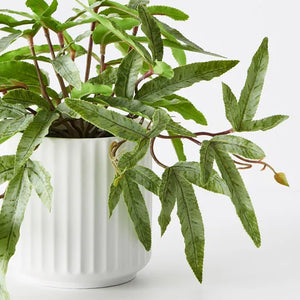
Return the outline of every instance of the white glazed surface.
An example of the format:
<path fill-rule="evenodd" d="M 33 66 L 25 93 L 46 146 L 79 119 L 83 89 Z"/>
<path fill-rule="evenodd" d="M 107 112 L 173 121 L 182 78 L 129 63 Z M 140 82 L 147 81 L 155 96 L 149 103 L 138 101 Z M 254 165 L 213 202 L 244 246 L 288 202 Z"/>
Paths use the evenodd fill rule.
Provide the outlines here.
<path fill-rule="evenodd" d="M 116 138 L 88 139 L 79 140 L 75 139 L 46 138 L 31 159 L 40 161 L 52 176 L 52 182 L 54 189 L 54 196 L 51 214 L 44 206 L 34 193 L 29 203 L 21 230 L 21 236 L 16 254 L 15 265 L 20 275 L 25 276 L 50 286 L 69 288 L 88 288 L 110 286 L 126 282 L 134 278 L 137 272 L 145 266 L 150 258 L 150 253 L 146 251 L 138 240 L 125 205 L 121 200 L 110 220 L 107 201 L 109 193 L 109 187 L 114 176 L 114 170 L 109 159 L 109 146 Z M 17 137 L 6 143 L 6 148 L 2 152 L 10 153 L 17 142 Z M 149 210 L 151 215 L 151 194 L 142 190 Z M 141 163 L 146 166 L 151 167 L 151 160 L 147 155 Z"/>

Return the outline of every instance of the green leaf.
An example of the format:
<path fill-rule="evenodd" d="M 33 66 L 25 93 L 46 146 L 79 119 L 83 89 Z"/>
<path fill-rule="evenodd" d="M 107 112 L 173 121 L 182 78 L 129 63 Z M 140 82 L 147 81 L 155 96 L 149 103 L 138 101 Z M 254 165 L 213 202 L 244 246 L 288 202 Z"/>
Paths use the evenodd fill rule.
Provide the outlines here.
<path fill-rule="evenodd" d="M 224 83 L 222 83 L 223 93 L 223 99 L 225 106 L 225 111 L 227 119 L 231 124 L 235 130 L 238 128 L 240 120 L 240 111 L 238 103 L 236 98 L 229 86 Z"/>
<path fill-rule="evenodd" d="M 6 155 L 0 157 L 0 185 L 1 185 L 7 181 L 9 181 L 13 178 L 14 174 L 14 168 L 15 156 L 13 155 Z"/>
<path fill-rule="evenodd" d="M 113 212 L 120 200 L 120 199 L 122 192 L 122 187 L 120 183 L 118 185 L 114 185 L 114 182 L 110 187 L 109 199 L 108 200 L 109 210 L 110 214 L 109 212 L 110 217 L 112 216 Z"/>
<path fill-rule="evenodd" d="M 110 86 L 104 85 L 98 85 L 86 82 L 81 84 L 81 89 L 75 89 L 77 88 L 72 89 L 71 93 L 71 97 L 77 99 L 79 99 L 85 96 L 87 96 L 93 94 L 102 94 L 108 96 L 112 94 L 113 92 L 112 88 Z"/>
<path fill-rule="evenodd" d="M 18 89 L 8 92 L 2 99 L 2 100 L 8 103 L 13 104 L 20 104 L 24 106 L 24 107 L 28 107 L 32 105 L 36 105 L 41 108 L 46 108 L 44 109 L 50 110 L 50 107 L 48 101 L 40 96 L 39 94 L 26 90 L 22 89 Z"/>
<path fill-rule="evenodd" d="M 27 112 L 25 108 L 22 105 L 18 104 L 9 104 L 2 101 L 0 101 L 0 119 L 11 118 L 18 118 L 23 116 L 27 114 Z"/>
<path fill-rule="evenodd" d="M 122 61 L 119 67 L 117 75 L 117 79 L 115 87 L 115 92 L 117 96 L 124 97 L 129 99 L 133 98 L 135 90 L 135 85 L 140 71 L 143 64 L 143 59 L 136 51 L 132 50 L 128 54 Z"/>
<path fill-rule="evenodd" d="M 254 56 L 251 64 L 249 68 L 246 82 L 241 94 L 239 102 L 240 114 L 241 112 L 240 120 L 240 124 L 239 128 L 241 128 L 243 121 L 251 121 L 255 115 L 259 102 L 264 82 L 264 80 L 267 69 L 269 59 L 268 50 L 268 40 L 269 39 L 265 38 L 257 51 Z"/>
<path fill-rule="evenodd" d="M 213 138 L 210 142 L 212 143 L 216 143 L 218 147 L 218 149 L 222 151 L 240 155 L 246 158 L 253 159 L 261 159 L 265 157 L 265 154 L 263 150 L 258 146 L 254 143 L 248 140 L 241 137 L 229 135 L 221 135 Z"/>
<path fill-rule="evenodd" d="M 28 177 L 37 194 L 43 203 L 48 209 L 50 211 L 51 211 L 51 207 L 53 195 L 53 188 L 51 184 L 51 176 L 39 162 L 29 160 L 27 166 L 28 173 Z"/>
<path fill-rule="evenodd" d="M 213 151 L 211 143 L 208 141 L 203 141 L 202 144 L 200 151 L 200 168 L 202 176 L 202 180 L 203 184 L 206 184 L 208 181 L 212 173 L 213 169 L 213 165 L 215 157 L 214 156 L 214 151 Z"/>
<path fill-rule="evenodd" d="M 5 285 L 3 283 L 4 277 L 7 271 L 8 263 L 10 259 L 15 252 L 16 245 L 18 241 L 20 232 L 20 227 L 24 217 L 25 211 L 31 192 L 31 185 L 29 181 L 26 169 L 22 167 L 19 171 L 9 183 L 6 191 L 1 210 L 0 215 L 0 272 L 1 284 Z"/>
<path fill-rule="evenodd" d="M 175 48 L 170 49 L 172 50 L 172 54 L 175 59 L 180 67 L 181 66 L 182 66 L 187 64 L 187 60 L 186 55 L 184 50 Z"/>
<path fill-rule="evenodd" d="M 4 51 L 8 46 L 22 35 L 22 32 L 18 32 L 20 33 L 13 33 L 7 36 L 0 39 L 0 52 Z"/>
<path fill-rule="evenodd" d="M 189 16 L 182 11 L 176 8 L 171 7 L 167 6 L 149 6 L 148 9 L 151 15 L 162 15 L 167 16 L 175 20 L 180 21 L 184 21 L 188 20 Z"/>
<path fill-rule="evenodd" d="M 171 66 L 164 62 L 160 61 L 156 61 L 156 63 L 153 69 L 154 73 L 162 76 L 163 77 L 170 79 L 173 78 L 174 74 L 174 72 Z"/>
<path fill-rule="evenodd" d="M 162 207 L 161 212 L 158 219 L 160 227 L 161 227 L 161 235 L 163 235 L 167 228 L 171 220 L 171 214 L 174 208 L 176 201 L 177 194 L 176 191 L 176 181 L 175 174 L 173 168 L 167 168 L 164 172 L 162 176 L 162 179 L 159 191 L 159 196 L 161 203 Z"/>
<path fill-rule="evenodd" d="M 131 178 L 127 173 L 125 173 L 121 182 L 123 191 L 124 200 L 127 206 L 130 217 L 134 225 L 137 234 L 139 239 L 148 252 L 151 248 L 151 233 L 150 220 L 148 212 L 145 201 L 141 192 L 138 186 Z"/>
<path fill-rule="evenodd" d="M 91 101 L 95 101 L 103 104 L 106 105 L 123 110 L 127 112 L 151 119 L 155 113 L 155 109 L 152 107 L 142 103 L 141 101 L 135 100 L 130 100 L 130 102 L 127 98 L 119 97 L 106 97 L 100 95 L 95 98 L 91 99 Z"/>
<path fill-rule="evenodd" d="M 142 28 L 142 30 L 148 38 L 149 40 L 149 47 L 152 53 L 153 58 L 154 62 L 155 60 L 162 61 L 163 55 L 163 42 L 162 42 L 160 29 L 156 22 L 156 21 L 151 15 L 145 6 L 139 4 L 138 9 L 139 16 L 142 22 L 141 30 Z"/>
<path fill-rule="evenodd" d="M 85 8 L 98 22 L 108 29 L 123 41 L 129 45 L 139 53 L 147 62 L 152 63 L 151 58 L 148 52 L 143 48 L 131 39 L 131 38 L 125 31 L 120 28 L 114 23 L 110 21 L 110 20 L 103 16 L 99 15 L 79 1 L 77 0 L 76 0 L 79 4 Z"/>
<path fill-rule="evenodd" d="M 67 82 L 79 90 L 81 89 L 81 83 L 80 74 L 78 69 L 76 65 L 69 55 L 64 55 L 59 57 L 52 61 L 52 63 L 57 73 L 61 75 Z"/>
<path fill-rule="evenodd" d="M 112 43 L 117 42 L 122 40 L 108 29 L 101 24 L 97 25 L 93 33 L 93 39 L 96 45 L 97 44 L 106 45 Z M 119 28 L 123 30 L 129 30 L 136 26 L 139 26 L 140 22 L 139 20 L 132 18 L 126 18 L 122 19 L 114 18 L 110 18 L 110 21 L 114 23 Z M 77 25 L 80 22 L 76 22 Z M 81 23 L 83 22 L 82 20 Z"/>
<path fill-rule="evenodd" d="M 79 119 L 82 117 L 77 113 L 75 112 L 67 106 L 65 102 L 61 102 L 57 107 L 56 109 L 61 113 L 63 118 L 68 118 Z"/>
<path fill-rule="evenodd" d="M 186 156 L 184 152 L 184 148 L 183 143 L 181 139 L 171 139 L 172 143 L 174 148 L 179 161 L 185 161 L 187 160 Z M 169 136 L 173 136 L 175 135 L 172 131 L 168 131 Z"/>
<path fill-rule="evenodd" d="M 289 116 L 283 115 L 274 115 L 260 120 L 246 121 L 244 121 L 240 129 L 242 131 L 257 131 L 261 130 L 264 131 L 269 130 L 275 127 L 283 122 L 289 118 Z"/>
<path fill-rule="evenodd" d="M 227 153 L 222 151 L 218 147 L 214 147 L 215 157 L 218 167 L 230 191 L 231 195 L 231 199 L 236 209 L 237 214 L 242 222 L 243 226 L 257 247 L 260 247 L 261 241 L 260 234 L 254 210 L 248 193 L 246 189 L 242 179 L 233 161 Z"/>
<path fill-rule="evenodd" d="M 175 122 L 170 118 L 169 122 L 166 128 L 167 131 L 171 131 L 175 134 L 173 135 L 181 135 L 191 137 L 196 137 L 195 134 L 181 126 L 181 125 Z"/>
<path fill-rule="evenodd" d="M 33 16 L 26 12 L 18 11 L 7 9 L 0 9 L 0 12 L 5 12 L 10 14 L 14 14 L 18 15 L 23 16 L 30 19 L 34 17 Z"/>
<path fill-rule="evenodd" d="M 158 24 L 160 28 L 161 32 L 166 38 L 172 42 L 179 43 L 176 41 L 181 41 L 186 44 L 184 45 L 188 48 L 185 49 L 188 50 L 204 54 L 218 57 L 222 57 L 220 55 L 205 51 L 205 50 L 194 43 L 188 39 L 177 30 L 164 23 L 158 20 Z"/>
<path fill-rule="evenodd" d="M 150 1 L 148 0 L 130 0 L 128 6 L 129 8 L 137 10 L 135 9 L 137 9 L 139 5 L 145 5 L 149 4 Z"/>
<path fill-rule="evenodd" d="M 41 0 L 27 0 L 26 2 L 26 6 L 30 8 L 33 12 L 39 16 L 42 16 L 44 13 L 49 7 L 47 3 L 45 1 Z"/>
<path fill-rule="evenodd" d="M 153 138 L 157 136 L 163 131 L 164 131 L 169 123 L 170 119 L 170 117 L 164 110 L 160 109 L 156 110 L 153 116 L 153 124 L 150 131 L 148 133 L 148 138 Z"/>
<path fill-rule="evenodd" d="M 38 76 L 35 67 L 31 64 L 26 62 L 18 61 L 7 61 L 3 62 L 0 62 L 0 85 L 6 87 L 18 85 L 18 81 L 30 87 L 31 86 L 36 86 L 40 87 Z M 45 85 L 48 86 L 48 81 L 47 76 L 42 73 L 42 79 Z"/>
<path fill-rule="evenodd" d="M 31 55 L 29 47 L 28 46 L 26 47 L 22 47 L 5 53 L 0 56 L 0 62 L 7 61 L 11 61 L 15 60 L 16 57 L 26 56 L 30 56 Z M 39 45 L 41 46 L 36 45 L 34 48 L 37 55 L 39 54 L 48 53 L 49 53 L 49 46 L 47 45 Z M 60 48 L 60 46 L 58 45 L 53 45 L 54 51 L 58 51 Z"/>
<path fill-rule="evenodd" d="M 91 123 L 99 128 L 107 131 L 111 133 L 116 136 L 132 141 L 138 141 L 142 138 L 146 138 L 146 131 L 143 127 L 132 120 L 120 114 L 113 111 L 110 111 L 98 105 L 96 105 L 80 100 L 66 99 L 65 103 L 66 103 L 68 107 L 75 111 L 76 113 L 80 114 L 82 118 Z"/>
<path fill-rule="evenodd" d="M 116 68 L 108 67 L 104 72 L 95 77 L 88 80 L 88 83 L 96 84 L 109 85 L 115 84 L 117 77 L 118 69 Z"/>
<path fill-rule="evenodd" d="M 33 121 L 30 124 L 25 130 L 18 145 L 16 156 L 15 169 L 18 170 L 25 164 L 30 157 L 37 146 L 41 143 L 43 138 L 48 134 L 49 128 L 51 125 L 59 116 L 57 113 L 50 111 L 40 110 L 34 117 Z"/>
<path fill-rule="evenodd" d="M 204 251 L 205 240 L 204 233 L 204 227 L 201 214 L 198 205 L 197 201 L 192 185 L 183 178 L 175 174 L 176 181 L 177 199 L 177 205 L 178 209 L 177 213 L 181 224 L 181 228 L 182 234 L 184 238 L 185 244 L 185 252 L 187 260 L 193 271 L 198 280 L 202 282 Z"/>
<path fill-rule="evenodd" d="M 22 131 L 26 129 L 33 119 L 33 115 L 27 114 L 20 117 L 13 119 L 7 119 L 0 121 L 0 144 L 4 142 L 8 139 L 15 135 L 17 133 Z"/>
<path fill-rule="evenodd" d="M 180 114 L 184 119 L 189 120 L 193 120 L 197 123 L 203 125 L 207 125 L 207 123 L 206 119 L 202 113 L 196 109 L 194 105 L 187 99 L 178 95 L 174 94 L 172 94 L 174 95 L 166 96 L 160 100 L 154 102 L 150 102 L 149 105 L 153 105 L 155 107 L 161 107 L 165 108 L 169 111 L 176 112 Z"/>
<path fill-rule="evenodd" d="M 118 163 L 118 167 L 120 170 L 131 169 L 129 168 L 134 168 L 139 161 L 145 156 L 148 151 L 150 142 L 148 138 L 142 138 L 132 151 L 129 151 L 122 155 Z"/>
<path fill-rule="evenodd" d="M 203 188 L 212 192 L 222 194 L 231 197 L 231 194 L 226 183 L 215 170 L 212 171 L 210 176 L 206 184 L 203 183 L 202 174 L 200 170 L 200 164 L 197 162 L 178 162 L 177 164 L 173 166 L 173 169 L 183 177 L 191 183 L 201 188 Z"/>
<path fill-rule="evenodd" d="M 53 0 L 49 7 L 47 8 L 43 14 L 43 16 L 49 17 L 50 16 L 56 11 L 58 6 L 58 2 L 57 0 Z"/>
<path fill-rule="evenodd" d="M 141 166 L 137 166 L 134 168 L 126 171 L 126 172 L 131 178 L 133 180 L 138 184 L 143 186 L 144 187 L 148 190 L 157 195 L 159 194 L 159 190 L 161 182 L 161 180 L 151 169 Z"/>
<path fill-rule="evenodd" d="M 197 82 L 204 80 L 208 81 L 223 74 L 235 66 L 239 61 L 227 61 L 214 61 L 190 64 L 185 66 L 178 67 L 174 69 L 174 76 L 171 80 L 160 76 L 150 81 L 143 85 L 141 89 L 137 92 L 136 98 L 143 101 L 152 100 L 173 94 L 176 91 L 190 86 Z"/>

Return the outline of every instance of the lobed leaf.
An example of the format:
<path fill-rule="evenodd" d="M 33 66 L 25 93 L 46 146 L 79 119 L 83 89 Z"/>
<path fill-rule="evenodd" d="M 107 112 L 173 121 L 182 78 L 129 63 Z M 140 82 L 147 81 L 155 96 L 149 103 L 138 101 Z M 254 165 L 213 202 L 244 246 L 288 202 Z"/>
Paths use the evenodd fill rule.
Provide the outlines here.
<path fill-rule="evenodd" d="M 112 94 L 113 92 L 112 88 L 110 86 L 106 85 L 102 85 L 94 84 L 87 82 L 81 84 L 81 89 L 75 89 L 77 88 L 72 89 L 71 93 L 71 97 L 75 99 L 79 99 L 85 96 L 87 96 L 93 94 L 102 94 L 106 96 L 108 96 Z"/>
<path fill-rule="evenodd" d="M 13 33 L 7 36 L 0 39 L 0 52 L 2 52 L 7 48 L 16 40 L 22 35 L 22 34 L 21 30 L 19 33 Z"/>
<path fill-rule="evenodd" d="M 37 194 L 43 203 L 49 211 L 51 211 L 51 207 L 53 195 L 53 188 L 51 184 L 51 177 L 50 175 L 41 164 L 37 161 L 35 161 L 29 160 L 27 164 L 28 177 L 31 183 Z"/>
<path fill-rule="evenodd" d="M 116 136 L 132 141 L 138 141 L 142 138 L 146 138 L 146 131 L 143 127 L 132 120 L 120 114 L 113 111 L 110 111 L 98 105 L 96 105 L 80 100 L 66 99 L 65 104 L 66 102 L 67 106 L 77 113 L 80 114 L 83 119 L 87 121 L 101 129 L 105 130 Z"/>
<path fill-rule="evenodd" d="M 118 185 L 114 185 L 114 182 L 110 187 L 110 191 L 109 196 L 108 203 L 110 215 L 111 218 L 113 212 L 120 200 L 120 199 L 122 192 L 122 187 L 120 183 Z"/>
<path fill-rule="evenodd" d="M 152 53 L 153 58 L 154 62 L 155 60 L 162 61 L 163 57 L 163 42 L 162 42 L 160 29 L 156 22 L 156 21 L 151 15 L 145 6 L 139 4 L 138 9 L 139 16 L 142 22 L 141 30 L 142 28 L 142 30 L 148 38 L 149 40 L 149 47 Z"/>
<path fill-rule="evenodd" d="M 211 139 L 210 143 L 216 143 L 216 145 L 220 151 L 222 151 L 240 155 L 246 158 L 255 159 L 261 159 L 265 157 L 265 154 L 263 150 L 258 146 L 254 143 L 248 140 L 241 137 L 229 135 L 221 135 L 215 137 Z"/>
<path fill-rule="evenodd" d="M 242 222 L 244 228 L 251 238 L 256 246 L 259 247 L 261 242 L 260 234 L 253 206 L 252 205 L 251 200 L 240 175 L 232 159 L 226 152 L 222 151 L 216 146 L 214 149 L 215 154 L 215 158 L 219 169 L 230 191 L 231 195 L 231 199 L 236 209 L 237 214 Z"/>
<path fill-rule="evenodd" d="M 160 227 L 161 227 L 161 234 L 162 236 L 165 232 L 171 220 L 171 214 L 173 210 L 176 203 L 177 194 L 176 189 L 176 181 L 175 174 L 173 168 L 166 168 L 162 176 L 162 179 L 161 184 L 159 190 L 159 196 L 161 203 L 162 206 L 160 214 L 158 219 Z"/>
<path fill-rule="evenodd" d="M 65 55 L 57 57 L 54 61 L 53 59 L 52 63 L 57 73 L 61 75 L 66 81 L 80 91 L 81 87 L 81 83 L 80 74 L 78 69 L 76 65 L 69 55 Z"/>
<path fill-rule="evenodd" d="M 124 200 L 127 206 L 130 217 L 134 225 L 137 234 L 139 239 L 148 252 L 151 248 L 151 233 L 150 220 L 148 212 L 145 201 L 141 192 L 138 186 L 131 178 L 129 174 L 125 173 L 121 182 L 123 191 Z"/>
<path fill-rule="evenodd" d="M 31 64 L 26 62 L 18 61 L 7 61 L 3 62 L 0 62 L 0 85 L 5 87 L 14 86 L 19 82 L 28 86 L 35 86 L 40 87 L 38 76 L 35 67 Z M 42 73 L 42 79 L 45 85 L 48 86 L 48 79 L 46 75 Z"/>
<path fill-rule="evenodd" d="M 89 100 L 101 103 L 105 105 L 109 105 L 109 106 L 123 110 L 127 112 L 151 119 L 155 113 L 155 109 L 152 107 L 142 103 L 141 101 L 135 100 L 130 100 L 130 102 L 127 98 L 119 97 L 108 97 L 100 95 L 98 95 L 98 96 Z"/>
<path fill-rule="evenodd" d="M 50 7 L 48 5 L 45 1 L 41 0 L 27 0 L 26 2 L 26 6 L 30 8 L 35 14 L 39 16 L 43 15 L 45 11 Z"/>
<path fill-rule="evenodd" d="M 187 64 L 187 60 L 186 55 L 184 50 L 175 48 L 173 48 L 171 49 L 172 53 L 173 56 L 177 62 L 179 66 L 182 66 Z M 166 46 L 165 43 L 164 46 Z"/>
<path fill-rule="evenodd" d="M 260 120 L 246 121 L 244 121 L 240 129 L 242 131 L 257 131 L 261 130 L 264 131 L 269 130 L 275 127 L 280 124 L 284 121 L 288 119 L 289 117 L 285 115 L 274 115 Z"/>
<path fill-rule="evenodd" d="M 236 98 L 229 86 L 224 83 L 222 83 L 223 93 L 223 99 L 225 106 L 225 111 L 227 119 L 235 130 L 239 127 L 240 117 L 240 111 L 238 103 Z"/>
<path fill-rule="evenodd" d="M 48 134 L 49 128 L 51 125 L 59 116 L 56 112 L 43 110 L 38 111 L 33 120 L 25 130 L 18 145 L 17 152 L 16 151 L 15 171 L 19 170 L 27 161 L 30 157 L 37 146 L 41 143 L 43 138 Z"/>
<path fill-rule="evenodd" d="M 268 40 L 266 37 L 262 42 L 259 48 L 253 57 L 252 62 L 249 68 L 246 82 L 241 94 L 239 101 L 240 114 L 240 118 L 239 129 L 241 128 L 244 121 L 251 121 L 255 115 L 259 102 L 264 82 L 264 80 L 267 69 L 269 59 L 268 50 Z"/>
<path fill-rule="evenodd" d="M 95 77 L 88 80 L 88 83 L 97 84 L 107 85 L 111 85 L 116 83 L 118 70 L 117 68 L 108 67 L 104 72 Z"/>
<path fill-rule="evenodd" d="M 4 102 L 12 104 L 20 104 L 26 108 L 27 107 L 34 105 L 36 105 L 41 108 L 46 108 L 44 109 L 50 110 L 50 106 L 47 100 L 38 94 L 31 91 L 26 90 L 22 89 L 16 89 L 18 90 L 13 90 L 7 93 L 2 99 Z"/>
<path fill-rule="evenodd" d="M 4 142 L 8 139 L 15 135 L 15 134 L 24 130 L 29 126 L 33 119 L 33 117 L 31 114 L 27 114 L 20 117 L 13 119 L 5 119 L 1 121 L 0 122 L 0 144 Z"/>
<path fill-rule="evenodd" d="M 171 139 L 172 143 L 174 148 L 179 161 L 185 161 L 187 160 L 186 156 L 184 152 L 184 148 L 183 143 L 181 139 Z M 169 136 L 173 136 L 175 135 L 172 131 L 168 131 Z"/>
<path fill-rule="evenodd" d="M 3 155 L 5 156 L 0 156 L 0 185 L 1 185 L 7 181 L 9 181 L 13 178 L 14 174 L 14 168 L 15 156 L 13 155 Z"/>
<path fill-rule="evenodd" d="M 76 0 L 79 4 L 85 8 L 97 21 L 113 33 L 123 41 L 129 45 L 139 53 L 147 62 L 151 63 L 151 58 L 148 52 L 143 48 L 131 39 L 131 37 L 122 29 L 105 17 L 97 14 L 90 8 L 89 8 L 82 3 L 80 1 Z"/>
<path fill-rule="evenodd" d="M 139 161 L 145 156 L 149 149 L 150 140 L 147 138 L 142 138 L 138 143 L 132 151 L 129 151 L 122 155 L 118 162 L 118 167 L 120 170 L 124 170 L 132 168 L 134 168 Z"/>
<path fill-rule="evenodd" d="M 118 71 L 117 75 L 117 79 L 115 87 L 115 92 L 117 96 L 132 99 L 134 95 L 136 83 L 139 74 L 143 63 L 143 59 L 136 51 L 132 50 L 125 56 L 120 65 Z"/>
<path fill-rule="evenodd" d="M 187 260 L 195 275 L 200 282 L 202 282 L 204 251 L 205 240 L 204 233 L 204 227 L 201 214 L 198 205 L 197 201 L 192 185 L 183 178 L 175 174 L 176 179 L 177 201 L 177 205 L 178 209 L 177 213 L 181 224 L 181 228 L 182 234 L 184 238 L 185 244 L 185 252 Z"/>
<path fill-rule="evenodd" d="M 148 133 L 148 138 L 153 138 L 157 136 L 163 131 L 166 129 L 170 121 L 170 117 L 164 110 L 160 109 L 159 109 L 157 110 L 156 110 L 153 116 L 153 123 L 151 129 Z"/>
<path fill-rule="evenodd" d="M 161 107 L 165 108 L 169 111 L 171 111 L 179 113 L 184 119 L 189 120 L 193 120 L 197 123 L 203 125 L 207 125 L 207 123 L 206 119 L 202 113 L 196 109 L 194 105 L 187 99 L 181 96 L 174 94 L 172 94 L 154 102 L 148 104 L 157 107 Z"/>
<path fill-rule="evenodd" d="M 189 16 L 182 11 L 176 8 L 167 6 L 163 6 L 159 5 L 160 6 L 149 6 L 148 9 L 151 15 L 162 15 L 167 16 L 177 21 L 184 21 L 188 20 Z"/>
<path fill-rule="evenodd" d="M 195 63 L 175 68 L 174 71 L 174 75 L 172 79 L 168 79 L 160 76 L 144 84 L 141 88 L 136 95 L 136 98 L 142 101 L 156 100 L 156 99 L 173 94 L 176 91 L 190 86 L 197 82 L 204 80 L 208 81 L 223 74 L 235 66 L 239 62 L 235 61 L 227 61 L 214 61 L 199 63 Z"/>
<path fill-rule="evenodd" d="M 0 275 L 2 287 L 3 285 L 4 277 L 7 271 L 8 262 L 15 252 L 16 245 L 18 241 L 20 232 L 20 227 L 24 217 L 25 211 L 31 192 L 31 185 L 28 178 L 27 172 L 25 168 L 21 168 L 17 174 L 11 179 L 6 190 L 5 196 L 3 202 L 0 214 Z"/>
<path fill-rule="evenodd" d="M 141 185 L 151 192 L 157 195 L 159 194 L 159 190 L 161 182 L 161 180 L 151 169 L 141 166 L 136 166 L 135 168 L 127 170 L 126 172 L 128 173 L 132 180 L 134 180 L 137 184 Z"/>

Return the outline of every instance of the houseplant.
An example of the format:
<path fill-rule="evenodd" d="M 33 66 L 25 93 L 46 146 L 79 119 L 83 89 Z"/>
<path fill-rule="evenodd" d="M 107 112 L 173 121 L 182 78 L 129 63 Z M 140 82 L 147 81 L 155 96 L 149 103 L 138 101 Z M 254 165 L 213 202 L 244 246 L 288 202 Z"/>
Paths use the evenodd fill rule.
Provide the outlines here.
<path fill-rule="evenodd" d="M 29 47 L 2 54 L 0 69 L 3 96 L 1 102 L 1 142 L 5 141 L 18 132 L 23 133 L 15 156 L 1 157 L 1 183 L 8 180 L 9 184 L 4 197 L 0 220 L 1 227 L 0 236 L 1 277 L 3 282 L 9 259 L 14 252 L 31 185 L 38 191 L 42 189 L 32 180 L 31 167 L 35 162 L 30 160 L 31 155 L 38 147 L 44 137 L 85 138 L 100 137 L 109 133 L 121 139 L 111 145 L 111 160 L 117 173 L 111 187 L 109 202 L 110 210 L 114 211 L 122 192 L 139 238 L 148 251 L 151 245 L 149 218 L 139 218 L 147 215 L 143 200 L 140 196 L 138 184 L 159 195 L 162 203 L 162 210 L 159 220 L 163 234 L 170 220 L 170 215 L 177 201 L 179 216 L 186 245 L 186 256 L 197 278 L 201 281 L 204 244 L 203 226 L 201 216 L 191 184 L 230 196 L 244 227 L 256 245 L 260 246 L 260 237 L 255 215 L 247 192 L 235 165 L 248 167 L 256 163 L 272 168 L 263 161 L 264 152 L 253 143 L 233 134 L 235 132 L 265 130 L 272 128 L 285 120 L 287 116 L 276 116 L 254 121 L 254 116 L 258 105 L 268 61 L 267 38 L 263 41 L 253 59 L 239 103 L 228 86 L 223 83 L 223 90 L 226 116 L 233 128 L 216 134 L 202 131 L 194 134 L 173 121 L 166 110 L 179 112 L 184 118 L 195 120 L 200 126 L 207 124 L 204 116 L 186 99 L 172 93 L 202 80 L 208 80 L 221 75 L 236 65 L 238 61 L 216 60 L 203 63 L 186 64 L 184 50 L 209 54 L 152 15 L 164 14 L 179 20 L 186 19 L 186 15 L 172 8 L 146 6 L 148 1 L 130 1 L 128 6 L 109 1 L 90 2 L 63 24 L 51 17 L 57 6 L 56 0 L 49 5 L 42 1 L 29 1 L 25 3 L 32 9 L 33 14 L 21 13 L 21 22 L 10 16 L 1 15 L 1 21 L 8 36 L 1 40 L 2 50 L 19 37 L 25 37 L 29 42 Z M 180 162 L 171 167 L 165 166 L 154 153 L 155 138 L 171 139 Z M 161 166 L 166 169 L 161 180 L 149 170 L 137 165 L 149 149 L 154 159 Z M 186 139 L 201 146 L 199 162 L 186 162 L 181 139 Z M 49 87 L 47 77 L 39 67 L 43 63 L 53 65 L 62 91 L 58 93 Z M 164 47 L 170 47 L 180 66 L 174 69 L 162 61 Z M 82 54 L 87 55 L 87 66 L 82 83 L 74 61 Z M 72 27 L 83 26 L 91 23 L 92 32 L 86 32 L 74 39 L 66 32 Z M 111 43 L 115 43 L 123 54 L 123 58 L 110 61 L 105 60 Z M 33 40 L 39 30 L 44 31 L 48 45 L 36 46 Z M 126 153 L 118 152 L 125 140 L 135 143 L 137 147 Z M 98 64 L 99 75 L 93 78 L 89 77 L 91 62 L 94 57 Z M 87 51 L 78 44 L 82 38 L 91 36 Z M 60 45 L 52 45 L 49 31 L 57 34 Z M 287 184 L 284 174 L 275 172 L 276 181 Z M 208 136 L 212 139 L 199 142 L 197 137 Z M 150 121 L 146 129 L 142 125 L 145 118 Z M 100 59 L 92 50 L 100 48 Z M 213 168 L 216 160 L 221 176 Z M 49 200 L 40 192 L 42 200 L 49 204 Z M 21 25 L 27 25 L 31 29 L 19 30 Z M 126 113 L 120 114 L 110 108 L 116 108 Z M 149 45 L 150 52 L 143 47 L 144 42 Z M 43 173 L 39 173 L 40 178 L 49 178 Z M 5 288 L 3 284 L 1 290 L 5 299 Z M 165 129 L 169 135 L 161 134 Z M 101 47 L 92 46 L 93 42 Z M 44 182 L 45 186 L 49 186 L 49 182 Z M 10 15 L 15 12 L 7 11 Z"/>

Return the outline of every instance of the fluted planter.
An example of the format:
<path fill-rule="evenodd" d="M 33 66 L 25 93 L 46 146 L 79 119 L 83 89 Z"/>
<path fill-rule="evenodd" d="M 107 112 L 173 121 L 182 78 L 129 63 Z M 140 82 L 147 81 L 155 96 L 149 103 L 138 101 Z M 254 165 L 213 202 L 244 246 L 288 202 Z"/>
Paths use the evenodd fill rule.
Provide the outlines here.
<path fill-rule="evenodd" d="M 69 288 L 83 288 L 102 287 L 120 284 L 133 279 L 138 271 L 146 265 L 150 258 L 150 253 L 146 251 L 138 240 L 125 205 L 121 200 L 113 215 L 109 220 L 108 201 L 109 187 L 114 175 L 114 170 L 109 159 L 109 146 L 116 138 L 86 139 L 72 139 L 46 138 L 32 158 L 41 162 L 51 175 L 54 189 L 54 196 L 51 213 L 46 209 L 37 196 L 33 196 L 29 203 L 21 230 L 20 242 L 17 249 L 16 260 L 19 274 L 51 286 Z M 144 196 L 151 215 L 151 194 L 143 190 Z M 151 159 L 147 155 L 141 163 L 150 168 Z"/>

